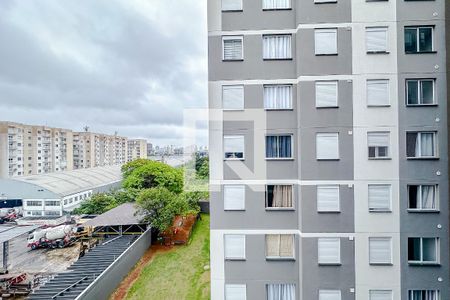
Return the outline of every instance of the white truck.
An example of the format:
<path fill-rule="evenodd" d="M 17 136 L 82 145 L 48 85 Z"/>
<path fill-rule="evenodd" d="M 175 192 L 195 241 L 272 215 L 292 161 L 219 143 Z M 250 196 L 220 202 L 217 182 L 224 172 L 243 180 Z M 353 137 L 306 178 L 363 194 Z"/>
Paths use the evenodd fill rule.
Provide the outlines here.
<path fill-rule="evenodd" d="M 27 240 L 28 244 L 27 246 L 34 250 L 38 248 L 62 248 L 67 246 L 71 244 L 75 241 L 74 232 L 77 229 L 70 225 L 61 225 L 59 226 L 46 228 L 44 229 L 39 229 L 33 232 L 29 235 Z"/>

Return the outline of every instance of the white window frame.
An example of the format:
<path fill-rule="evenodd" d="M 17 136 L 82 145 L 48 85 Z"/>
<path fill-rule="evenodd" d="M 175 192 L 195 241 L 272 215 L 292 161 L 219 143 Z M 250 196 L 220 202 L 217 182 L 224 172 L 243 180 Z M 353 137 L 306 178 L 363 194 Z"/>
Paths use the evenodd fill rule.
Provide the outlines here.
<path fill-rule="evenodd" d="M 243 11 L 243 0 L 234 0 L 235 2 L 239 2 L 240 7 L 231 9 L 224 8 L 224 2 L 228 1 L 226 0 L 222 0 L 221 3 L 221 11 L 224 12 L 238 12 Z"/>
<path fill-rule="evenodd" d="M 368 184 L 368 204 L 369 212 L 392 212 L 392 185 L 390 184 Z M 371 204 L 370 197 L 370 191 L 371 187 L 387 187 L 389 190 L 389 207 L 386 209 L 379 209 L 371 207 L 370 202 Z"/>
<path fill-rule="evenodd" d="M 339 1 L 335 0 L 314 0 L 315 5 L 316 4 L 329 3 L 336 3 Z"/>
<path fill-rule="evenodd" d="M 409 184 L 407 188 L 408 188 L 408 211 L 415 212 L 439 212 L 440 210 L 440 201 L 439 188 L 438 184 L 434 184 L 430 183 L 431 184 L 427 184 L 423 183 L 425 184 Z M 434 188 L 435 204 L 436 204 L 434 209 L 431 209 L 423 208 L 422 190 L 423 186 L 433 186 Z M 421 199 L 417 199 L 418 203 L 420 203 L 420 208 L 411 208 L 410 205 L 410 198 L 409 200 L 410 194 L 410 187 L 413 186 L 417 186 L 420 190 L 419 194 Z"/>
<path fill-rule="evenodd" d="M 316 189 L 317 193 L 317 211 L 321 213 L 339 213 L 340 211 L 340 186 L 338 185 L 318 185 Z M 320 199 L 319 198 L 319 191 L 320 189 L 331 190 L 335 190 L 338 192 L 336 193 L 337 199 L 337 208 L 333 209 L 329 209 L 321 208 L 319 206 Z"/>
<path fill-rule="evenodd" d="M 223 85 L 222 88 L 222 106 L 223 110 L 228 111 L 239 111 L 244 110 L 245 104 L 245 94 L 244 85 Z M 242 90 L 242 99 L 240 99 L 242 103 L 239 104 L 241 105 L 240 107 L 232 108 L 226 108 L 225 105 L 225 99 L 226 101 L 225 95 L 225 91 L 229 89 L 237 89 Z"/>
<path fill-rule="evenodd" d="M 393 249 L 392 238 L 390 237 L 369 237 L 369 264 L 372 265 L 392 265 L 393 263 Z M 373 250 L 372 250 L 371 246 L 372 244 L 371 243 L 375 241 L 388 241 L 389 245 L 389 261 L 372 261 L 371 258 L 371 254 Z"/>
<path fill-rule="evenodd" d="M 390 84 L 390 80 L 388 79 L 367 79 L 366 82 L 366 98 L 367 106 L 370 107 L 386 107 L 391 106 L 391 99 Z M 369 94 L 369 88 L 371 84 L 375 85 L 378 84 L 382 84 L 386 85 L 387 83 L 387 103 L 379 103 L 381 104 L 374 103 L 370 103 Z"/>
<path fill-rule="evenodd" d="M 266 260 L 295 260 L 296 256 L 296 241 L 295 234 L 285 233 L 276 233 L 272 234 L 266 234 L 265 237 L 265 256 Z M 269 235 L 286 235 L 291 236 L 292 240 L 292 256 L 269 256 L 267 252 L 267 236 Z"/>
<path fill-rule="evenodd" d="M 280 137 L 290 137 L 291 141 L 290 143 L 291 147 L 291 156 L 289 157 L 280 157 L 279 154 L 280 149 L 278 146 L 277 149 L 278 156 L 274 157 L 267 157 L 266 148 L 264 149 L 265 153 L 265 159 L 268 160 L 293 160 L 294 158 L 294 141 L 293 134 L 268 134 L 266 135 L 265 136 L 265 145 L 267 148 L 267 137 L 276 137 L 278 138 L 277 141 L 279 141 L 279 136 Z M 277 147 L 279 144 L 280 143 L 277 143 Z"/>
<path fill-rule="evenodd" d="M 365 31 L 366 37 L 366 52 L 369 54 L 385 53 L 389 53 L 389 28 L 386 26 L 381 26 L 377 27 L 366 27 Z M 368 40 L 369 34 L 372 32 L 384 32 L 385 34 L 386 39 L 385 40 L 385 49 L 383 50 L 370 50 L 368 46 Z"/>
<path fill-rule="evenodd" d="M 287 211 L 291 211 L 295 210 L 295 204 L 296 206 L 295 199 L 294 185 L 290 184 L 266 184 L 265 187 L 265 208 L 268 212 L 269 211 L 273 210 L 278 211 L 276 210 L 281 211 L 285 210 Z M 267 206 L 268 204 L 268 186 L 289 186 L 291 187 L 292 207 L 271 207 Z"/>
<path fill-rule="evenodd" d="M 224 160 L 245 160 L 245 136 L 243 135 L 226 135 L 223 137 L 224 145 L 223 150 L 223 154 Z M 225 140 L 228 139 L 235 139 L 238 138 L 242 138 L 243 140 L 243 156 L 242 158 L 238 158 L 230 157 L 232 158 L 227 158 L 225 154 Z"/>
<path fill-rule="evenodd" d="M 315 84 L 315 93 L 316 97 L 315 98 L 315 102 L 316 108 L 334 108 L 338 107 L 339 98 L 339 94 L 338 81 L 316 81 Z M 318 96 L 320 88 L 326 86 L 333 86 L 335 89 L 335 103 L 332 105 L 327 105 L 319 104 L 318 101 Z"/>
<path fill-rule="evenodd" d="M 266 1 L 264 0 L 262 0 L 263 4 L 263 11 L 278 10 L 291 10 L 292 8 L 292 0 L 287 0 L 288 2 L 288 7 L 266 7 Z"/>
<path fill-rule="evenodd" d="M 263 85 L 263 98 L 264 109 L 267 110 L 292 110 L 293 108 L 293 88 L 292 84 L 266 84 L 268 85 Z M 289 87 L 290 92 L 289 99 L 289 106 L 286 108 L 281 108 L 275 107 L 277 108 L 267 107 L 266 104 L 266 88 L 280 88 L 283 87 Z"/>
<path fill-rule="evenodd" d="M 318 28 L 314 30 L 315 48 L 315 56 L 332 55 L 337 55 L 338 53 L 338 29 L 336 28 Z M 322 46 L 319 45 L 319 41 L 318 37 L 320 34 L 324 34 L 325 33 L 330 33 L 334 34 L 334 39 L 333 44 L 334 42 L 333 48 L 325 51 L 319 51 L 319 50 Z"/>
<path fill-rule="evenodd" d="M 369 292 L 369 300 L 378 300 L 372 297 L 378 293 L 381 293 L 383 296 L 386 295 L 388 296 L 387 300 L 393 300 L 393 292 L 392 290 L 378 289 L 370 289 Z"/>
<path fill-rule="evenodd" d="M 368 148 L 367 146 L 368 152 L 368 159 L 371 160 L 382 160 L 391 159 L 391 153 L 390 132 L 388 131 L 383 132 L 379 131 L 375 132 L 367 132 L 367 140 Z M 372 145 L 370 144 L 369 139 L 370 135 L 387 135 L 387 137 L 388 141 L 386 145 L 382 146 L 378 146 Z M 387 147 L 387 155 L 385 156 L 380 156 L 379 153 L 379 147 Z M 375 155 L 374 157 L 370 157 L 370 150 L 371 146 L 375 148 Z"/>
<path fill-rule="evenodd" d="M 406 97 L 406 105 L 409 106 L 433 106 L 437 105 L 436 88 L 436 79 L 432 78 L 418 78 L 416 79 L 406 79 L 405 93 Z M 433 90 L 433 103 L 428 104 L 424 104 L 423 102 L 421 90 L 422 84 L 425 81 L 430 81 L 432 82 Z M 409 102 L 408 83 L 411 82 L 418 82 L 417 87 L 417 96 L 419 100 L 419 104 L 410 104 Z"/>
<path fill-rule="evenodd" d="M 414 300 L 413 297 L 413 293 L 419 291 L 420 291 L 421 297 L 423 294 L 423 292 L 434 291 L 435 293 L 435 297 L 432 297 L 435 299 L 425 299 L 428 300 L 441 300 L 440 294 L 440 290 L 427 289 L 427 290 L 416 289 L 414 290 L 408 290 L 408 300 Z"/>
<path fill-rule="evenodd" d="M 245 185 L 223 185 L 223 196 L 224 210 L 227 211 L 244 211 L 245 209 L 245 192 L 246 188 Z M 228 203 L 227 205 L 227 189 L 229 188 L 233 188 L 241 190 L 238 192 L 242 193 L 241 206 L 239 207 L 233 207 Z"/>
<path fill-rule="evenodd" d="M 333 300 L 341 300 L 342 298 L 341 290 L 323 289 L 319 289 L 319 300 L 328 300 L 330 296 L 334 297 Z M 325 297 L 327 298 L 322 298 Z"/>
<path fill-rule="evenodd" d="M 440 264 L 440 239 L 437 237 L 409 237 L 408 240 L 408 245 L 409 243 L 409 238 L 413 238 L 420 239 L 420 260 L 409 260 L 409 257 L 408 260 L 408 264 L 416 264 L 427 265 L 425 264 L 435 265 Z M 437 261 L 424 261 L 423 258 L 423 239 L 425 238 L 430 238 L 435 240 L 436 254 L 435 252 L 436 260 Z"/>
<path fill-rule="evenodd" d="M 225 260 L 246 260 L 246 236 L 243 234 L 225 234 L 224 237 L 224 252 Z M 243 252 L 243 256 L 229 256 L 227 253 L 227 239 L 232 237 L 236 238 L 243 239 L 243 244 L 241 244 L 241 247 L 243 248 L 239 249 Z"/>
<path fill-rule="evenodd" d="M 293 56 L 292 45 L 293 47 L 293 41 L 292 34 L 264 34 L 266 35 L 262 35 L 263 51 L 263 60 L 292 60 Z M 286 57 L 265 57 L 265 47 L 266 45 L 265 40 L 268 39 L 272 38 L 276 38 L 278 37 L 288 37 L 289 39 L 289 47 L 290 45 L 288 56 Z"/>
<path fill-rule="evenodd" d="M 417 139 L 421 139 L 421 135 L 424 134 L 429 134 L 429 133 L 433 134 L 433 143 L 434 155 L 432 156 L 422 156 L 422 149 L 423 148 L 419 147 L 419 155 L 417 156 L 407 156 L 407 159 L 434 159 L 439 158 L 438 146 L 437 133 L 436 131 L 408 131 L 407 134 L 409 134 L 413 133 L 417 134 Z M 418 144 L 421 145 L 421 143 Z"/>
<path fill-rule="evenodd" d="M 239 298 L 239 300 L 246 300 L 247 298 L 247 293 L 246 284 L 225 284 L 225 300 L 235 300 L 230 298 L 229 299 L 228 292 L 229 294 L 229 289 L 239 289 L 241 293 L 243 292 L 243 293 L 244 298 Z M 242 296 L 242 293 L 241 295 L 239 296 Z"/>
<path fill-rule="evenodd" d="M 338 160 L 340 159 L 339 138 L 339 133 L 333 132 L 318 132 L 320 133 L 316 133 L 316 159 L 319 161 Z M 333 136 L 333 138 L 336 138 L 337 142 L 337 152 L 335 157 L 324 157 L 321 155 L 319 155 L 319 138 L 321 137 L 325 137 L 328 136 Z"/>
<path fill-rule="evenodd" d="M 341 242 L 340 238 L 318 238 L 317 242 L 318 246 L 318 264 L 321 265 L 340 265 L 341 263 Z M 338 259 L 339 260 L 331 262 L 333 261 L 326 262 L 328 261 L 322 261 L 320 256 L 321 242 L 332 242 L 337 243 L 337 253 Z"/>
<path fill-rule="evenodd" d="M 227 36 L 222 36 L 222 60 L 225 61 L 239 61 L 244 60 L 244 39 L 243 35 L 231 35 Z M 241 58 L 226 59 L 225 56 L 225 41 L 227 40 L 241 40 Z"/>
<path fill-rule="evenodd" d="M 405 38 L 405 33 L 406 29 L 415 29 L 416 31 L 416 52 L 412 52 L 411 54 L 429 53 L 430 52 L 420 51 L 420 47 L 419 43 L 420 39 L 419 33 L 421 28 L 431 28 L 432 44 L 432 48 L 431 52 L 434 52 L 435 50 L 435 27 L 433 26 L 406 26 L 405 25 L 403 34 Z M 410 54 L 407 52 L 406 52 L 406 53 Z"/>

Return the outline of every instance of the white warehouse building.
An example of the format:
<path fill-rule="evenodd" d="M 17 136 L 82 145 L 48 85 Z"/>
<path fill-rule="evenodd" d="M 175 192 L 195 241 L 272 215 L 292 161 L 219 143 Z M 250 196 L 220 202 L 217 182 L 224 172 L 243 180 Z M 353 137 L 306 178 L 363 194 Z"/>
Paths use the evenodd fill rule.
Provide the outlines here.
<path fill-rule="evenodd" d="M 122 177 L 120 166 L 114 166 L 109 166 L 75 170 L 71 171 L 19 177 L 12 179 L 0 179 L 0 206 L 8 207 L 8 201 L 22 202 L 23 206 L 23 217 L 60 216 L 66 212 L 70 212 L 76 208 L 93 194 L 108 191 L 120 187 Z"/>

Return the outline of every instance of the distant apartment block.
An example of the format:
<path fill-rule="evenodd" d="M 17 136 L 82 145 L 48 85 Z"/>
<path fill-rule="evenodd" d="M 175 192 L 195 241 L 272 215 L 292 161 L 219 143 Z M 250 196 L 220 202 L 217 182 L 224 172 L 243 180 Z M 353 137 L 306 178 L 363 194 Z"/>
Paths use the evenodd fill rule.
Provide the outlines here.
<path fill-rule="evenodd" d="M 209 98 L 210 115 L 211 237 L 211 299 L 321 300 L 449 300 L 449 253 L 448 101 L 450 38 L 450 4 L 447 0 L 208 0 Z"/>
<path fill-rule="evenodd" d="M 124 164 L 126 162 L 127 154 L 127 138 L 114 135 L 108 135 L 89 132 L 74 132 L 73 137 L 73 142 L 74 148 L 73 152 L 74 162 L 74 169 L 80 169 L 103 166 Z"/>
<path fill-rule="evenodd" d="M 73 170 L 73 135 L 71 130 L 41 126 L 26 125 L 12 122 L 0 122 L 0 177 L 10 177 L 43 174 L 54 172 Z"/>
<path fill-rule="evenodd" d="M 127 143 L 127 161 L 131 161 L 137 159 L 146 159 L 148 155 L 148 145 L 146 140 L 142 139 L 129 139 Z"/>

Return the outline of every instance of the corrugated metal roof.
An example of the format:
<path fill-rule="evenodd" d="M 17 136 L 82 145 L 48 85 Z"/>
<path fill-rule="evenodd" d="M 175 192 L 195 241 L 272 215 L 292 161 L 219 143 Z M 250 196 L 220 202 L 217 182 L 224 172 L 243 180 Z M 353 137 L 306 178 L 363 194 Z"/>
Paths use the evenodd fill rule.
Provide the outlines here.
<path fill-rule="evenodd" d="M 33 184 L 48 190 L 63 197 L 98 187 L 104 186 L 110 184 L 116 183 L 122 180 L 121 167 L 119 164 L 114 166 L 109 166 L 75 170 L 71 171 L 58 172 L 46 174 L 27 176 L 14 178 L 14 180 Z"/>
<path fill-rule="evenodd" d="M 94 218 L 88 221 L 83 224 L 85 226 L 91 226 L 95 227 L 108 226 L 127 225 L 142 224 L 141 220 L 143 216 L 136 216 L 137 210 L 134 203 L 125 203 Z"/>
<path fill-rule="evenodd" d="M 13 179 L 0 179 L 0 202 L 2 198 L 7 199 L 59 199 L 61 196 L 47 189 L 32 183 L 24 182 Z"/>
<path fill-rule="evenodd" d="M 40 226 L 18 226 L 0 225 L 0 244 L 4 243 L 3 242 L 11 240 L 17 237 L 30 232 L 34 230 Z"/>

